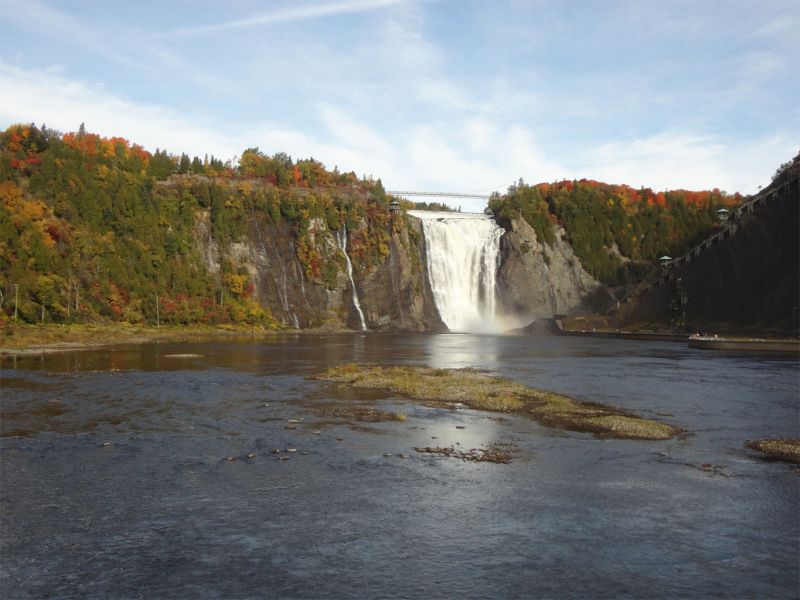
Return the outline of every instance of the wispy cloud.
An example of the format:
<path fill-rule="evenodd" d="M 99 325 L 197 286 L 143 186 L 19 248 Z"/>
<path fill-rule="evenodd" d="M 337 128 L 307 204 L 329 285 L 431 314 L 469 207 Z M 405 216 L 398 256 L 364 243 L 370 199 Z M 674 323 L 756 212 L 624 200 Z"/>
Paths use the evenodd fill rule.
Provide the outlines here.
<path fill-rule="evenodd" d="M 757 138 L 737 141 L 724 141 L 717 136 L 675 131 L 666 131 L 642 138 L 611 141 L 587 152 L 577 160 L 580 170 L 596 179 L 617 183 L 626 183 L 637 187 L 643 185 L 657 190 L 681 188 L 686 189 L 708 189 L 717 187 L 729 192 L 754 193 L 759 186 L 767 184 L 779 164 L 790 159 L 798 150 L 798 142 L 785 135 L 769 135 Z"/>
<path fill-rule="evenodd" d="M 167 148 L 175 152 L 183 151 L 201 156 L 207 152 L 226 159 L 248 146 L 239 146 L 236 139 L 210 127 L 206 127 L 172 109 L 156 104 L 137 103 L 110 92 L 102 86 L 71 80 L 55 72 L 30 72 L 0 63 L 0 120 L 7 124 L 19 122 L 46 123 L 49 127 L 64 131 L 75 131 L 83 121 L 89 130 L 108 136 L 121 135 L 150 149 Z"/>
<path fill-rule="evenodd" d="M 14 23 L 21 27 L 86 49 L 116 63 L 121 66 L 138 71 L 143 70 L 143 63 L 132 54 L 117 51 L 117 44 L 109 44 L 107 40 L 101 40 L 90 27 L 85 26 L 81 21 L 68 14 L 55 9 L 38 0 L 30 0 L 23 2 L 3 2 L 2 19 L 8 23 Z"/>
<path fill-rule="evenodd" d="M 103 135 L 123 135 L 149 148 L 228 158 L 253 145 L 269 153 L 284 151 L 296 157 L 312 156 L 329 166 L 381 178 L 387 186 L 482 192 L 501 190 L 521 177 L 530 182 L 583 176 L 652 187 L 712 187 L 749 192 L 768 181 L 775 167 L 798 151 L 790 135 L 800 116 L 791 99 L 798 84 L 791 60 L 798 43 L 783 22 L 796 22 L 797 8 L 776 10 L 753 23 L 753 34 L 735 39 L 712 25 L 717 15 L 736 21 L 712 2 L 695 9 L 703 26 L 681 29 L 682 11 L 670 6 L 614 5 L 608 22 L 597 23 L 594 4 L 581 11 L 563 10 L 563 3 L 503 2 L 458 4 L 392 0 L 308 0 L 303 3 L 271 2 L 272 11 L 244 13 L 245 2 L 220 11 L 212 0 L 188 17 L 174 2 L 160 5 L 165 14 L 138 20 L 139 11 L 106 7 L 102 10 L 76 9 L 48 0 L 0 0 L 4 31 L 12 34 L 14 54 L 4 54 L 0 69 L 0 121 L 44 122 L 61 130 L 74 130 L 80 122 Z M 754 15 L 751 7 L 739 4 L 735 13 Z M 662 29 L 659 18 L 674 19 Z"/>
<path fill-rule="evenodd" d="M 352 0 L 340 2 L 295 6 L 288 8 L 254 14 L 244 18 L 197 26 L 176 29 L 165 34 L 172 37 L 185 37 L 274 24 L 307 20 L 344 14 L 370 11 L 380 9 L 400 2 L 403 0 Z"/>

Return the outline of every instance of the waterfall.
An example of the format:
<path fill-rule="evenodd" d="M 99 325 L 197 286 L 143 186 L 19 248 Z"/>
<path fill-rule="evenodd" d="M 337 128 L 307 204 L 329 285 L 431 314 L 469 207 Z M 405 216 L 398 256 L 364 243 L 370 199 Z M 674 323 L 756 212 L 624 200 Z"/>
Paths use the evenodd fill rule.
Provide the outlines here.
<path fill-rule="evenodd" d="M 421 219 L 425 238 L 428 273 L 435 303 L 443 321 L 451 332 L 496 332 L 502 329 L 496 315 L 496 274 L 499 257 L 499 241 L 504 232 L 491 217 L 477 213 L 459 213 L 420 211 L 408 211 L 410 215 Z"/>
<path fill-rule="evenodd" d="M 354 282 L 352 264 L 347 253 L 347 231 L 345 226 L 342 233 L 337 232 L 337 238 L 340 248 L 344 255 L 346 263 L 347 271 L 352 290 L 353 303 L 359 315 L 361 327 L 361 331 L 367 331 L 364 315 L 362 311 L 358 297 L 357 290 Z"/>

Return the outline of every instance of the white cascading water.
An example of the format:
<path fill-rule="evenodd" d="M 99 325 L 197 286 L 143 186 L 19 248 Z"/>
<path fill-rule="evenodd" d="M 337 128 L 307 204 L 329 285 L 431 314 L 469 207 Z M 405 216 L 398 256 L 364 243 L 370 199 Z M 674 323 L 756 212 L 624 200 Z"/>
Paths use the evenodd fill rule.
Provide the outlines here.
<path fill-rule="evenodd" d="M 357 293 L 357 290 L 354 282 L 352 264 L 347 253 L 347 231 L 345 226 L 342 233 L 337 232 L 337 240 L 345 258 L 347 271 L 352 290 L 353 303 L 359 315 L 361 327 L 361 331 L 367 331 L 364 315 L 361 308 Z"/>
<path fill-rule="evenodd" d="M 408 214 L 421 219 L 426 243 L 427 267 L 434 300 L 444 323 L 451 332 L 497 332 L 503 330 L 496 315 L 496 274 L 499 257 L 499 241 L 504 232 L 491 217 L 478 213 L 465 213 L 418 211 L 409 211 Z"/>

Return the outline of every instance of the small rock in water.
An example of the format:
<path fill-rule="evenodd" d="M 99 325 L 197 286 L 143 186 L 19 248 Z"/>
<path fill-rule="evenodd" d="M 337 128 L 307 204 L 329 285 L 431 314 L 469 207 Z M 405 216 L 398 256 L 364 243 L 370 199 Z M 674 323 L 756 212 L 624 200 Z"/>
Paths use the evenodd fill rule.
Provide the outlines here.
<path fill-rule="evenodd" d="M 298 429 L 296 424 L 289 424 L 285 426 L 285 429 L 290 430 Z"/>
<path fill-rule="evenodd" d="M 288 453 L 292 453 L 297 452 L 297 449 L 295 448 L 287 448 L 286 451 Z"/>
<path fill-rule="evenodd" d="M 465 426 L 461 425 L 454 427 L 457 429 L 465 429 Z"/>
<path fill-rule="evenodd" d="M 279 459 L 283 461 L 290 460 L 291 457 L 287 456 L 283 455 L 285 456 L 280 456 Z"/>
<path fill-rule="evenodd" d="M 252 459 L 256 457 L 256 454 L 254 453 L 249 453 L 247 456 L 247 458 Z"/>
<path fill-rule="evenodd" d="M 112 444 L 112 442 L 108 441 L 104 442 L 101 445 L 105 447 L 106 446 L 111 446 Z"/>
<path fill-rule="evenodd" d="M 384 453 L 383 456 L 386 457 L 391 457 L 394 455 L 391 453 Z"/>
<path fill-rule="evenodd" d="M 345 439 L 342 437 L 336 437 L 336 441 L 342 441 Z"/>
<path fill-rule="evenodd" d="M 271 453 L 276 454 L 280 454 L 280 450 L 276 448 L 273 448 L 271 451 Z"/>
<path fill-rule="evenodd" d="M 431 439 L 438 439 L 438 437 L 436 436 L 431 436 Z"/>
<path fill-rule="evenodd" d="M 227 461 L 233 461 L 237 460 L 237 457 L 233 456 L 229 456 L 224 459 Z"/>

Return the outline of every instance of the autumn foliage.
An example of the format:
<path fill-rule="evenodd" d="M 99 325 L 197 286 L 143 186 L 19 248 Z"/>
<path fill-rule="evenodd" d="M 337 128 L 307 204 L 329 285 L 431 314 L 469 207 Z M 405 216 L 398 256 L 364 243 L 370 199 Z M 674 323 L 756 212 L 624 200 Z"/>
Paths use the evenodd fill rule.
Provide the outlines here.
<path fill-rule="evenodd" d="M 324 252 L 314 239 L 316 232 L 349 229 L 355 268 L 366 271 L 383 261 L 388 253 L 388 202 L 379 181 L 360 180 L 352 173 L 329 172 L 315 159 L 295 161 L 282 152 L 269 157 L 254 147 L 245 151 L 237 165 L 214 158 L 170 154 L 160 149 L 152 153 L 122 137 L 103 137 L 83 129 L 64 134 L 31 125 L 13 125 L 0 134 L 0 323 L 14 312 L 11 289 L 19 288 L 18 319 L 29 322 L 122 321 L 133 323 L 276 323 L 270 311 L 262 305 L 254 278 L 242 263 L 224 258 L 230 245 L 255 236 L 266 247 L 276 244 L 265 232 L 286 231 L 306 278 L 333 289 L 344 263 L 336 247 Z M 208 273 L 197 237 L 196 226 L 205 219 L 209 220 L 213 241 L 223 254 L 220 273 Z"/>
<path fill-rule="evenodd" d="M 739 205 L 743 199 L 738 193 L 730 195 L 717 189 L 702 191 L 673 190 L 657 192 L 645 187 L 636 189 L 626 185 L 613 185 L 587 179 L 528 185 L 522 181 L 510 187 L 505 195 L 496 195 L 489 201 L 494 213 L 502 218 L 523 217 L 535 230 L 539 239 L 549 245 L 555 242 L 555 225 L 562 226 L 576 254 L 585 268 L 602 282 L 611 285 L 634 283 L 652 271 L 658 257 L 664 254 L 679 256 L 718 226 L 715 216 L 717 209 Z"/>

